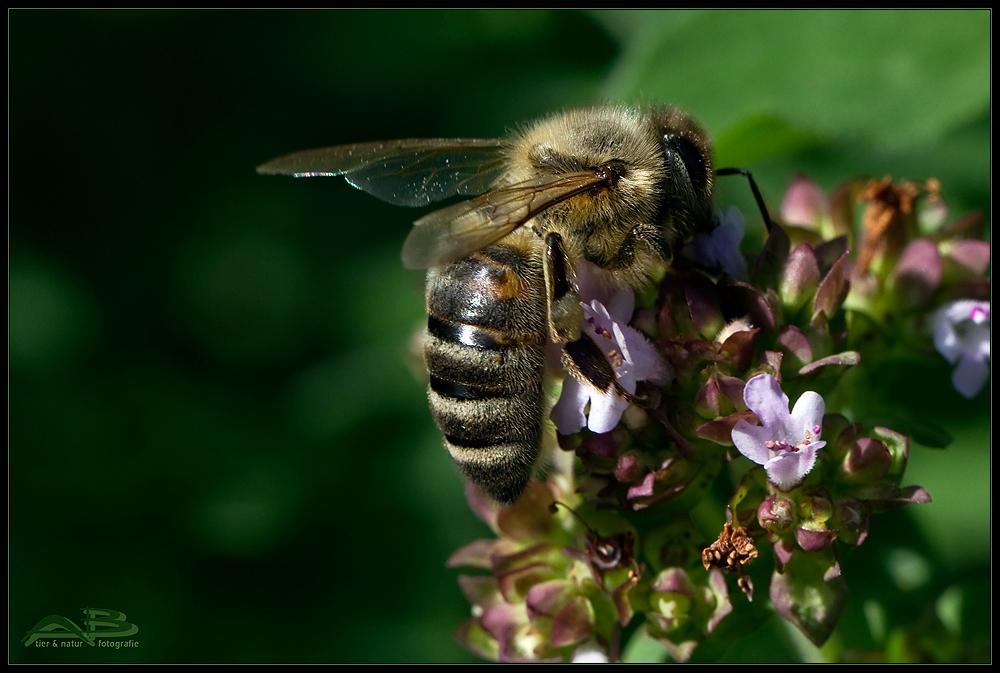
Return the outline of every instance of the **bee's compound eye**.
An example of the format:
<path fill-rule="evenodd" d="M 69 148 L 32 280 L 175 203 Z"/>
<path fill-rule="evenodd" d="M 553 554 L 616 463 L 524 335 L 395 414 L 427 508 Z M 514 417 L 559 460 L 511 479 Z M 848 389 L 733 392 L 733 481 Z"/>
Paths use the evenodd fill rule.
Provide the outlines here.
<path fill-rule="evenodd" d="M 664 138 L 665 150 L 667 154 L 668 163 L 672 163 L 672 155 L 677 155 L 686 170 L 693 187 L 699 192 L 704 190 L 708 181 L 708 168 L 704 151 L 688 138 L 682 135 L 666 135 Z"/>

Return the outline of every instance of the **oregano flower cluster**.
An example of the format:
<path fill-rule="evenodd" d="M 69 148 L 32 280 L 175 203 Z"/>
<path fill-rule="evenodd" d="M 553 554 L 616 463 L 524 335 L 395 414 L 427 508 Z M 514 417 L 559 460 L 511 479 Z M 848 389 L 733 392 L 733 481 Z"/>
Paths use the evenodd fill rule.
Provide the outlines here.
<path fill-rule="evenodd" d="M 448 564 L 478 570 L 459 579 L 473 612 L 458 638 L 482 657 L 500 661 L 618 661 L 623 649 L 622 635 L 638 623 L 647 636 L 660 641 L 676 661 L 685 661 L 728 615 L 750 600 L 766 600 L 817 646 L 829 638 L 849 598 L 841 572 L 838 547 L 861 545 L 868 537 L 870 517 L 881 510 L 931 500 L 921 487 L 903 484 L 910 443 L 905 431 L 868 423 L 845 403 L 886 360 L 903 355 L 938 354 L 954 366 L 953 387 L 966 398 L 979 394 L 989 377 L 990 306 L 989 253 L 977 214 L 951 219 L 937 182 L 849 181 L 827 196 L 811 180 L 796 178 L 783 200 L 780 223 L 767 216 L 764 248 L 751 254 L 739 249 L 745 221 L 735 208 L 717 217 L 715 230 L 698 236 L 647 297 L 601 287 L 585 265 L 577 271 L 585 318 L 580 330 L 600 345 L 635 404 L 598 394 L 566 376 L 551 415 L 558 438 L 544 472 L 514 506 L 502 509 L 469 489 L 470 504 L 497 534 L 458 550 Z M 720 482 L 729 484 L 730 500 L 716 505 L 717 530 L 708 530 L 690 513 L 713 503 Z M 769 588 L 754 587 L 747 570 L 765 556 L 773 566 Z"/>

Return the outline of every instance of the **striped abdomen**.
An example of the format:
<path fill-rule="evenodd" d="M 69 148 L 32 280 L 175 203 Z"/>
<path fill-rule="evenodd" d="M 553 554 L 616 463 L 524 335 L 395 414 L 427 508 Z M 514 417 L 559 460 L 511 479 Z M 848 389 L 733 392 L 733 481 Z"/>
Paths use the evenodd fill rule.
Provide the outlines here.
<path fill-rule="evenodd" d="M 547 321 L 542 262 L 531 251 L 505 244 L 495 244 L 456 263 L 430 271 L 427 288 L 428 332 L 425 344 L 425 358 L 430 377 L 429 396 L 432 412 L 450 453 L 467 478 L 501 503 L 514 503 L 528 483 L 539 449 L 543 411 L 543 382 Z"/>

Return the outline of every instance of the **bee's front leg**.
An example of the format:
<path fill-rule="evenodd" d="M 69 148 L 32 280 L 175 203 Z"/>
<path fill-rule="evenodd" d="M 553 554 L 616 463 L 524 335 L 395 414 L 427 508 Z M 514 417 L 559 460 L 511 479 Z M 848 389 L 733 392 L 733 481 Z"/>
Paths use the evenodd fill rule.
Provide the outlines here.
<path fill-rule="evenodd" d="M 591 338 L 581 333 L 581 325 L 585 317 L 580 296 L 575 286 L 571 264 L 565 253 L 561 236 L 551 231 L 546 237 L 544 270 L 547 293 L 550 335 L 553 341 L 563 344 L 562 362 L 571 375 L 581 382 L 592 386 L 606 394 L 615 393 L 632 402 L 633 396 L 623 389 L 618 382 L 613 368 L 607 357 Z"/>
<path fill-rule="evenodd" d="M 546 288 L 550 336 L 555 343 L 566 343 L 579 339 L 581 326 L 584 315 L 580 296 L 576 288 L 574 271 L 566 255 L 561 235 L 554 232 L 546 234 L 545 244 L 544 273 Z"/>
<path fill-rule="evenodd" d="M 601 268 L 610 271 L 614 271 L 631 268 L 636 264 L 637 256 L 651 251 L 665 264 L 670 264 L 673 254 L 671 249 L 658 226 L 646 223 L 637 225 L 629 230 L 613 254 L 609 254 L 588 256 L 588 259 Z"/>

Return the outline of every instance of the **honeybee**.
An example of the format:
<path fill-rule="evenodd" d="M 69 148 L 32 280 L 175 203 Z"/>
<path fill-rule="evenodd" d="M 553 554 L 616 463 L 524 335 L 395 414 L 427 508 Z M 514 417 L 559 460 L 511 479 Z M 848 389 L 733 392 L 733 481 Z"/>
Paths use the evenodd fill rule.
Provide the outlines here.
<path fill-rule="evenodd" d="M 544 388 L 547 343 L 561 345 L 563 366 L 583 384 L 632 400 L 618 383 L 611 363 L 592 339 L 580 333 L 583 313 L 574 271 L 583 259 L 595 265 L 611 287 L 641 289 L 658 266 L 671 264 L 675 250 L 698 230 L 711 225 L 713 173 L 711 142 L 701 127 L 686 113 L 672 106 L 640 111 L 614 106 L 574 110 L 542 119 L 508 139 L 410 139 L 348 145 L 294 153 L 261 165 L 258 173 L 303 176 L 344 176 L 352 185 L 394 205 L 421 206 L 455 195 L 479 195 L 417 219 L 405 243 L 401 258 L 408 269 L 428 269 L 426 295 L 428 318 L 424 347 L 431 410 L 453 460 L 469 480 L 503 505 L 515 502 L 529 482 L 538 456 L 546 408 Z"/>

